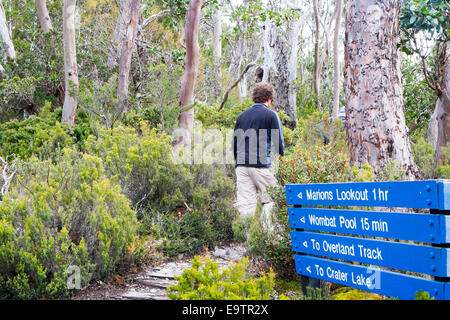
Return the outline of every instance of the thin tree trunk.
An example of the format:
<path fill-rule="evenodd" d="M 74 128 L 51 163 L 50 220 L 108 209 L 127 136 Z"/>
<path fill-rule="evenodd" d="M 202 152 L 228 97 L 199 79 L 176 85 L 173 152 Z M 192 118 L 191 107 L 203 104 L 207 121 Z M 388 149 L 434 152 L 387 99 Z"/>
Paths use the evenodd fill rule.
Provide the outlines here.
<path fill-rule="evenodd" d="M 16 54 L 14 46 L 12 40 L 9 28 L 6 20 L 6 16 L 4 8 L 2 4 L 2 1 L 0 0 L 0 36 L 4 45 L 4 47 L 7 57 L 11 57 L 9 58 L 14 59 L 16 58 Z"/>
<path fill-rule="evenodd" d="M 442 94 L 438 98 L 436 104 L 436 112 L 432 114 L 434 115 L 437 122 L 437 130 L 435 162 L 435 168 L 442 162 L 446 161 L 450 161 L 449 159 L 445 159 L 445 155 L 442 149 L 447 146 L 449 146 L 450 140 L 450 49 L 448 46 L 449 42 L 444 44 L 444 58 L 442 80 L 441 84 L 441 88 Z"/>
<path fill-rule="evenodd" d="M 122 51 L 120 58 L 119 65 L 119 71 L 117 95 L 118 99 L 118 113 L 120 114 L 128 111 L 128 102 L 127 102 L 129 82 L 129 76 L 131 65 L 131 61 L 134 44 L 135 39 L 137 34 L 137 29 L 141 6 L 142 0 L 131 0 L 129 12 L 129 16 L 127 20 L 127 25 L 126 32 L 123 38 Z"/>
<path fill-rule="evenodd" d="M 346 17 L 344 85 L 346 99 L 347 131 L 351 162 L 360 167 L 367 162 L 373 167 L 385 165 L 392 158 L 398 166 L 406 170 L 410 179 L 419 176 L 418 169 L 412 157 L 403 108 L 403 93 L 397 44 L 399 32 L 399 17 L 402 0 L 352 0 L 349 4 Z"/>
<path fill-rule="evenodd" d="M 314 92 L 316 95 L 316 99 L 317 105 L 319 100 L 320 86 L 320 78 L 319 55 L 319 50 L 320 32 L 320 28 L 319 19 L 320 21 L 318 6 L 318 0 L 313 0 L 314 16 L 315 26 L 314 49 L 314 59 L 313 82 L 313 88 Z"/>
<path fill-rule="evenodd" d="M 199 25 L 203 0 L 191 0 L 189 6 L 186 18 L 185 33 L 186 50 L 185 67 L 181 82 L 179 107 L 182 108 L 193 104 L 195 84 L 198 71 L 199 59 L 199 45 L 198 41 L 199 29 Z M 179 118 L 179 127 L 186 130 L 181 134 L 176 144 L 176 147 L 191 145 L 191 134 L 193 130 L 194 110 L 195 109 L 191 108 L 180 113 Z"/>
<path fill-rule="evenodd" d="M 220 97 L 222 89 L 221 85 L 222 79 L 221 67 L 222 47 L 222 41 L 221 37 L 222 33 L 222 12 L 220 4 L 214 12 L 213 21 L 214 25 L 213 34 L 213 46 L 214 66 L 215 74 L 213 95 L 216 101 Z"/>
<path fill-rule="evenodd" d="M 131 0 L 118 0 L 117 3 L 119 8 L 119 12 L 113 36 L 107 63 L 108 67 L 113 67 L 118 65 L 122 50 L 123 40 L 126 35 L 127 30 L 127 26 L 130 16 Z"/>
<path fill-rule="evenodd" d="M 64 0 L 63 15 L 63 37 L 65 81 L 65 96 L 61 121 L 67 123 L 70 128 L 73 125 L 75 121 L 77 105 L 77 100 L 76 93 L 72 92 L 72 90 L 78 91 L 78 69 L 76 55 L 75 28 L 75 22 L 76 0 Z"/>
<path fill-rule="evenodd" d="M 334 119 L 338 118 L 340 101 L 339 97 L 340 91 L 340 77 L 339 54 L 339 39 L 340 27 L 342 11 L 342 0 L 337 0 L 336 7 L 336 17 L 334 34 L 333 47 L 333 63 L 334 67 L 333 84 L 333 102 L 332 115 Z"/>
<path fill-rule="evenodd" d="M 48 31 L 52 30 L 52 25 L 51 21 L 46 4 L 46 0 L 35 0 L 38 15 L 41 27 L 45 33 L 50 32 Z"/>

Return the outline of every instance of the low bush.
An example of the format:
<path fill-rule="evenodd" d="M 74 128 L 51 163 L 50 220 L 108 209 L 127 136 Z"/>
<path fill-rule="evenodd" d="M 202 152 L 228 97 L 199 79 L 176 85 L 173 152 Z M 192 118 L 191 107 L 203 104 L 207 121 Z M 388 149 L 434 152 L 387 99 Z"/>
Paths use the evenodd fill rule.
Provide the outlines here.
<path fill-rule="evenodd" d="M 31 299 L 49 297 L 63 297 L 71 294 L 68 285 L 72 268 L 79 269 L 79 284 L 84 288 L 92 279 L 104 279 L 132 263 L 134 250 L 137 239 L 138 222 L 119 186 L 107 178 L 100 158 L 65 148 L 55 162 L 49 160 L 41 161 L 32 156 L 28 161 L 17 161 L 17 174 L 9 191 L 0 202 L 0 298 Z"/>
<path fill-rule="evenodd" d="M 250 226 L 250 251 L 268 261 L 278 275 L 287 279 L 295 277 L 295 269 L 290 236 L 290 230 L 287 209 L 286 199 L 284 186 L 287 184 L 304 183 L 322 183 L 343 182 L 348 180 L 350 176 L 350 169 L 348 165 L 348 159 L 345 155 L 334 152 L 333 145 L 315 146 L 307 149 L 297 148 L 291 153 L 280 158 L 278 166 L 278 170 L 275 176 L 278 182 L 278 187 L 270 188 L 268 190 L 275 204 L 272 213 L 275 224 L 275 231 L 271 233 L 267 233 L 261 225 L 259 219 L 254 219 Z"/>
<path fill-rule="evenodd" d="M 78 111 L 77 123 L 71 129 L 70 134 L 67 124 L 60 122 L 62 110 L 58 109 L 53 112 L 50 111 L 51 107 L 51 103 L 47 102 L 42 108 L 38 116 L 32 115 L 26 119 L 21 121 L 15 119 L 4 123 L 0 123 L 0 155 L 4 156 L 13 154 L 17 157 L 24 159 L 28 158 L 33 155 L 41 159 L 47 159 L 53 157 L 65 147 L 77 146 L 81 150 L 83 142 L 91 132 L 88 122 L 85 115 L 82 111 Z"/>
<path fill-rule="evenodd" d="M 168 288 L 168 296 L 174 300 L 269 300 L 274 296 L 275 274 L 271 269 L 270 272 L 259 277 L 254 277 L 247 272 L 248 266 L 248 258 L 244 258 L 233 265 L 223 270 L 219 270 L 219 264 L 213 261 L 208 257 L 203 263 L 197 255 L 192 261 L 192 265 L 190 269 L 185 269 L 180 277 L 175 277 L 178 283 Z"/>
<path fill-rule="evenodd" d="M 231 179 L 221 170 L 206 164 L 193 165 L 177 164 L 172 161 L 172 148 L 170 144 L 171 137 L 163 133 L 158 133 L 156 129 L 150 129 L 143 123 L 138 131 L 132 128 L 119 126 L 109 130 L 102 129 L 98 139 L 92 136 L 86 140 L 86 149 L 90 154 L 97 155 L 103 160 L 108 176 L 122 186 L 124 194 L 129 198 L 141 224 L 140 234 L 150 234 L 159 240 L 160 246 L 164 253 L 170 256 L 184 252 L 198 250 L 204 246 L 212 246 L 216 241 L 229 239 L 233 238 L 232 223 L 235 213 L 233 208 L 234 190 L 234 185 Z"/>

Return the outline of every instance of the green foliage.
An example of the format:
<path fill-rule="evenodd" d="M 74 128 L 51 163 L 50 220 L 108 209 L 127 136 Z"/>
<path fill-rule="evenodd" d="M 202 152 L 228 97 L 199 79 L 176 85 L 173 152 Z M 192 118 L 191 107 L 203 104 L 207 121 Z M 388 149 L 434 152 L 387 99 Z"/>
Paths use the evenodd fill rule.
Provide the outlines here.
<path fill-rule="evenodd" d="M 50 297 L 60 297 L 71 294 L 67 286 L 69 265 L 80 268 L 81 286 L 85 287 L 92 279 L 103 279 L 130 263 L 137 234 L 137 220 L 119 186 L 107 178 L 100 158 L 64 148 L 62 154 L 53 162 L 49 160 L 41 161 L 32 156 L 28 161 L 18 161 L 18 172 L 9 192 L 0 203 L 0 298 L 15 298 L 24 299 Z"/>
<path fill-rule="evenodd" d="M 299 118 L 297 127 L 294 131 L 287 128 L 283 128 L 283 132 L 285 139 L 285 143 L 288 148 L 296 147 L 307 148 L 315 146 L 331 145 L 335 152 L 348 156 L 348 149 L 344 130 L 340 119 L 331 122 L 330 119 L 329 114 L 325 112 L 314 111 L 300 118 Z"/>
<path fill-rule="evenodd" d="M 54 113 L 50 111 L 50 103 L 46 102 L 38 116 L 32 115 L 23 121 L 13 120 L 0 124 L 0 155 L 15 155 L 23 159 L 29 158 L 32 154 L 41 159 L 47 159 L 55 156 L 62 148 L 77 145 L 81 148 L 83 141 L 90 131 L 85 121 L 85 116 L 79 111 L 78 123 L 72 127 L 72 136 L 68 132 L 67 124 L 60 122 L 61 114 L 61 109 L 57 109 Z"/>
<path fill-rule="evenodd" d="M 364 163 L 361 167 L 360 169 L 355 165 L 353 166 L 352 171 L 352 178 L 351 180 L 355 182 L 369 182 L 374 181 L 375 177 L 375 173 L 372 167 L 368 163 Z"/>
<path fill-rule="evenodd" d="M 415 142 L 413 140 L 411 143 L 412 152 L 415 162 L 419 168 L 420 171 L 423 175 L 424 179 L 433 179 L 433 170 L 435 158 L 435 153 L 431 144 L 427 142 L 424 137 L 418 137 Z"/>
<path fill-rule="evenodd" d="M 436 178 L 446 179 L 450 179 L 450 144 L 447 144 L 447 147 L 443 147 L 442 150 L 442 156 L 444 160 L 441 160 L 438 165 L 435 171 L 435 174 Z"/>
<path fill-rule="evenodd" d="M 248 266 L 248 258 L 244 258 L 226 269 L 220 271 L 218 263 L 213 262 L 208 256 L 203 263 L 197 255 L 192 262 L 192 267 L 189 269 L 185 269 L 180 277 L 176 277 L 178 283 L 168 288 L 168 295 L 171 299 L 178 300 L 269 300 L 274 294 L 274 283 L 275 274 L 271 269 L 268 274 L 264 274 L 257 278 L 253 277 L 247 272 Z"/>
<path fill-rule="evenodd" d="M 434 297 L 430 297 L 429 292 L 423 291 L 424 290 L 420 290 L 416 292 L 414 296 L 415 296 L 415 300 L 435 300 L 435 298 Z"/>
<path fill-rule="evenodd" d="M 211 246 L 217 241 L 233 238 L 232 221 L 235 214 L 232 204 L 234 197 L 234 185 L 232 181 L 223 171 L 206 164 L 198 165 L 175 164 L 172 160 L 172 148 L 169 143 L 170 137 L 163 133 L 158 133 L 156 129 L 149 129 L 145 124 L 141 124 L 140 133 L 132 128 L 119 126 L 109 130 L 101 129 L 99 139 L 91 135 L 86 142 L 86 148 L 89 154 L 98 155 L 102 159 L 109 177 L 121 185 L 124 193 L 131 201 L 132 205 L 138 213 L 138 217 L 141 222 L 141 234 L 151 234 L 160 240 L 160 247 L 166 255 L 173 255 L 183 252 L 200 250 L 204 245 Z"/>
<path fill-rule="evenodd" d="M 424 77 L 421 65 L 409 57 L 406 57 L 402 63 L 402 83 L 404 91 L 403 95 L 404 99 L 405 115 L 406 123 L 409 129 L 410 136 L 416 133 L 427 129 L 427 125 L 435 106 L 436 98 L 436 94 L 428 85 Z M 432 59 L 427 59 L 427 64 L 432 66 L 433 62 Z"/>
<path fill-rule="evenodd" d="M 195 110 L 195 116 L 197 120 L 201 121 L 204 127 L 211 127 L 218 128 L 223 127 L 233 129 L 236 122 L 237 117 L 244 111 L 252 106 L 253 102 L 248 98 L 242 100 L 235 104 L 231 101 L 230 106 L 224 105 L 226 106 L 217 112 L 218 106 L 214 104 L 212 105 L 199 105 Z"/>
<path fill-rule="evenodd" d="M 312 289 L 309 285 L 306 289 L 306 295 L 302 296 L 301 300 L 330 300 L 330 292 L 329 287 L 326 286 L 319 288 Z"/>
<path fill-rule="evenodd" d="M 134 126 L 142 120 L 147 121 L 150 127 L 160 127 L 162 131 L 170 128 L 174 128 L 178 123 L 178 117 L 180 112 L 178 104 L 178 87 L 173 84 L 178 82 L 181 75 L 181 68 L 173 63 L 166 62 L 148 66 L 145 71 L 146 80 L 141 84 L 139 93 L 137 97 L 139 100 L 134 109 L 130 110 L 127 114 L 124 115 L 123 123 L 132 126 Z"/>
<path fill-rule="evenodd" d="M 382 300 L 383 296 L 378 295 L 367 292 L 360 290 L 348 287 L 341 287 L 336 290 L 332 297 L 333 300 Z"/>
<path fill-rule="evenodd" d="M 444 0 L 403 0 L 402 13 L 400 19 L 401 26 L 404 31 L 414 34 L 420 31 L 426 31 L 425 35 L 431 40 L 435 37 L 438 37 L 438 41 L 444 42 L 450 40 L 450 32 L 448 27 L 450 23 L 450 5 L 448 1 Z"/>
<path fill-rule="evenodd" d="M 268 191 L 276 205 L 272 211 L 273 216 L 276 222 L 275 232 L 268 234 L 261 225 L 259 220 L 250 225 L 250 251 L 261 256 L 271 264 L 277 274 L 286 278 L 291 278 L 295 276 L 295 270 L 290 237 L 290 230 L 287 212 L 286 197 L 284 187 L 286 184 L 297 183 L 320 183 L 343 182 L 347 180 L 349 175 L 348 158 L 344 155 L 336 153 L 330 144 L 326 146 L 315 146 L 307 149 L 297 148 L 292 152 L 279 159 L 278 170 L 275 175 L 279 187 L 269 188 Z"/>

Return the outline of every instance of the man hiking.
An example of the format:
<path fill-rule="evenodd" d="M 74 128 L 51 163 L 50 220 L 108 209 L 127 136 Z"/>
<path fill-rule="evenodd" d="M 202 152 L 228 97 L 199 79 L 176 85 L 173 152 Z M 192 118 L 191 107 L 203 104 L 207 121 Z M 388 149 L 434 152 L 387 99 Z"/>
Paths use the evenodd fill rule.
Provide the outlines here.
<path fill-rule="evenodd" d="M 267 83 L 260 82 L 255 85 L 252 96 L 254 104 L 240 115 L 237 119 L 234 130 L 233 145 L 236 172 L 237 186 L 237 197 L 236 206 L 242 218 L 246 219 L 254 215 L 257 204 L 257 191 L 260 191 L 260 200 L 263 206 L 262 220 L 266 227 L 269 231 L 273 230 L 271 218 L 271 210 L 274 205 L 266 191 L 266 186 L 276 186 L 277 182 L 273 174 L 270 170 L 271 164 L 271 153 L 274 152 L 284 155 L 284 143 L 281 122 L 276 112 L 270 109 L 275 93 L 273 86 Z"/>

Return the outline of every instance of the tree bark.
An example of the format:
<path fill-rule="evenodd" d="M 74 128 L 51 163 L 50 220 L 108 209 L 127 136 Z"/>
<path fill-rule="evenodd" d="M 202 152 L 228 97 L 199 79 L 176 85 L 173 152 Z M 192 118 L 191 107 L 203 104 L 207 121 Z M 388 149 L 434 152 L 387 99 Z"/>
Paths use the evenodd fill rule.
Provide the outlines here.
<path fill-rule="evenodd" d="M 339 55 L 339 39 L 340 27 L 342 11 L 342 0 L 337 0 L 336 7 L 336 17 L 334 34 L 333 47 L 333 63 L 334 67 L 333 82 L 333 104 L 332 113 L 333 119 L 337 118 L 339 113 L 339 109 L 340 101 L 339 97 L 340 91 L 340 78 Z"/>
<path fill-rule="evenodd" d="M 444 44 L 445 48 L 442 78 L 441 87 L 441 94 L 438 98 L 436 104 L 436 109 L 433 115 L 437 123 L 437 132 L 435 154 L 435 169 L 442 161 L 450 161 L 446 159 L 442 149 L 450 143 L 450 50 L 448 42 Z"/>
<path fill-rule="evenodd" d="M 313 0 L 314 16 L 315 26 L 314 49 L 314 58 L 313 81 L 313 88 L 315 95 L 316 93 L 316 97 L 317 105 L 319 100 L 320 86 L 320 81 L 319 52 L 320 32 L 320 28 L 319 19 L 320 21 L 318 6 L 318 0 Z"/>
<path fill-rule="evenodd" d="M 181 81 L 179 107 L 182 108 L 193 104 L 195 84 L 198 71 L 199 59 L 199 45 L 198 41 L 199 25 L 203 0 L 191 0 L 189 6 L 186 18 L 185 31 L 186 53 L 185 62 L 185 69 Z M 193 130 L 194 110 L 195 109 L 191 108 L 180 113 L 178 121 L 179 121 L 179 128 L 185 129 L 183 134 L 180 135 L 178 140 L 176 143 L 176 147 L 191 145 L 191 134 Z"/>
<path fill-rule="evenodd" d="M 213 21 L 214 25 L 213 34 L 213 47 L 214 65 L 215 75 L 213 95 L 216 101 L 220 97 L 222 89 L 221 85 L 222 79 L 221 67 L 222 49 L 222 41 L 221 37 L 222 33 L 222 12 L 220 4 L 214 12 Z"/>
<path fill-rule="evenodd" d="M 127 102 L 129 82 L 129 76 L 131 65 L 131 61 L 134 43 L 137 33 L 137 29 L 142 0 L 130 0 L 129 16 L 127 20 L 126 29 L 123 38 L 122 50 L 119 63 L 118 90 L 117 88 L 118 104 L 118 115 L 128 111 L 128 102 Z"/>
<path fill-rule="evenodd" d="M 75 122 L 77 106 L 77 100 L 76 93 L 72 92 L 72 90 L 78 90 L 78 69 L 76 55 L 75 28 L 75 22 L 76 0 L 64 0 L 63 13 L 63 45 L 64 59 L 65 81 L 65 96 L 61 121 L 67 123 L 70 128 Z"/>
<path fill-rule="evenodd" d="M 344 84 L 346 101 L 347 131 L 351 162 L 359 167 L 367 162 L 373 167 L 385 165 L 392 158 L 396 164 L 406 170 L 409 180 L 419 175 L 417 167 L 413 159 L 405 121 L 399 59 L 397 47 L 399 31 L 399 17 L 402 0 L 350 0 L 346 17 Z"/>
<path fill-rule="evenodd" d="M 113 36 L 109 54 L 107 62 L 107 65 L 112 68 L 118 65 L 120 57 L 122 50 L 123 40 L 126 35 L 127 29 L 127 25 L 129 21 L 131 4 L 131 0 L 118 0 L 117 3 L 119 8 L 119 12 Z"/>
<path fill-rule="evenodd" d="M 0 36 L 4 45 L 4 47 L 7 57 L 11 57 L 9 58 L 14 59 L 16 58 L 16 54 L 7 22 L 4 8 L 2 4 L 2 1 L 0 0 Z"/>
<path fill-rule="evenodd" d="M 52 30 L 52 25 L 51 21 L 46 4 L 46 0 L 35 0 L 38 15 L 40 23 L 41 26 L 44 32 L 45 33 L 50 32 L 48 31 Z"/>

